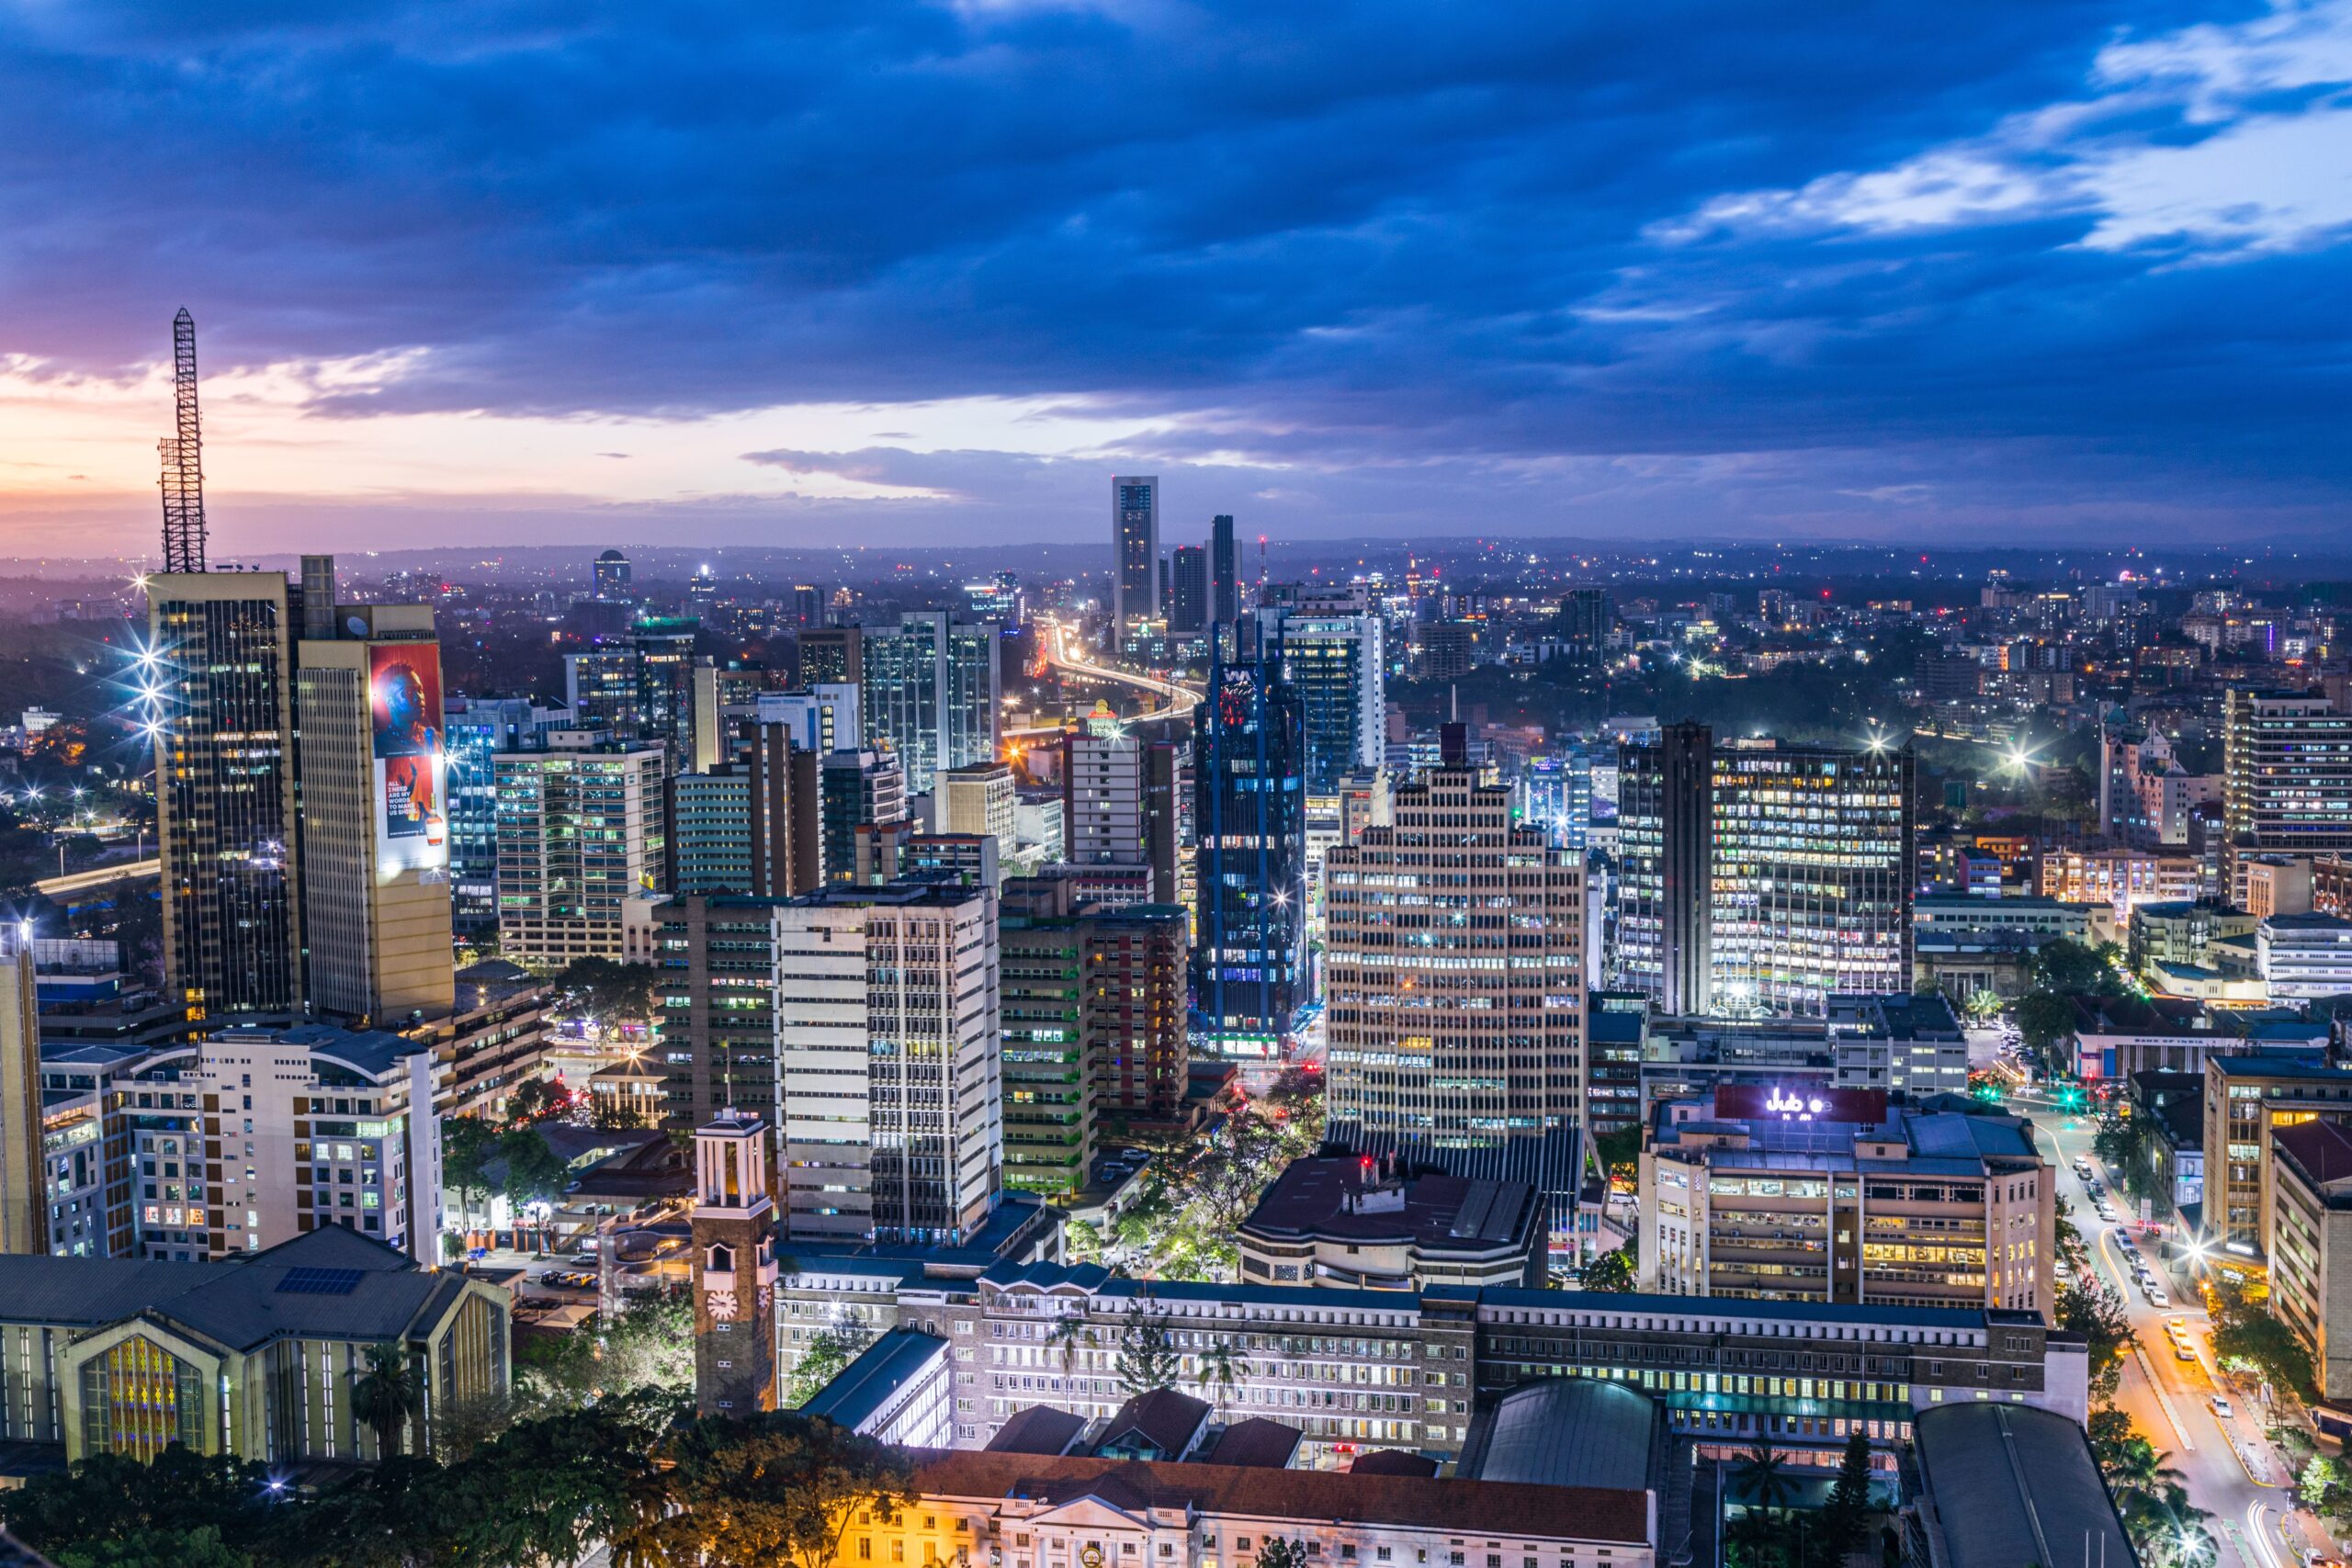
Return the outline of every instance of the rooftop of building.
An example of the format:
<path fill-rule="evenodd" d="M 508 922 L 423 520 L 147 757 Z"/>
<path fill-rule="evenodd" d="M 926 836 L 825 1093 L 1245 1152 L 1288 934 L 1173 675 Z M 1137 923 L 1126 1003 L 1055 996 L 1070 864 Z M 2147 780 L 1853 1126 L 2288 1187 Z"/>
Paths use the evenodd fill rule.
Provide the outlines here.
<path fill-rule="evenodd" d="M 1407 1176 L 1395 1169 L 1395 1161 L 1351 1156 L 1293 1160 L 1241 1225 L 1245 1235 L 1292 1241 L 1326 1238 L 1358 1243 L 1406 1244 L 1427 1250 L 1490 1251 L 1530 1238 L 1541 1210 L 1538 1195 L 1530 1185 L 1428 1173 Z"/>
<path fill-rule="evenodd" d="M 213 1043 L 266 1042 L 304 1046 L 315 1056 L 322 1056 L 369 1078 L 381 1078 L 391 1073 L 401 1059 L 434 1049 L 431 1044 L 379 1030 L 355 1031 L 316 1021 L 288 1024 L 237 1024 L 220 1029 L 209 1037 Z"/>
<path fill-rule="evenodd" d="M 372 1342 L 397 1338 L 465 1287 L 461 1275 L 423 1272 L 407 1256 L 342 1226 L 330 1224 L 262 1252 L 210 1263 L 19 1255 L 0 1255 L 0 1320 L 92 1330 L 143 1313 L 227 1349 L 244 1351 L 287 1336 Z"/>
<path fill-rule="evenodd" d="M 2342 1081 L 2352 1085 L 2352 1073 L 2332 1064 L 2321 1051 L 2282 1052 L 2254 1055 L 2209 1055 L 2206 1060 L 2207 1068 L 2226 1077 L 2254 1077 L 2304 1081 Z"/>
<path fill-rule="evenodd" d="M 1741 1168 L 1901 1169 L 1951 1174 L 1975 1174 L 1986 1159 L 2041 1159 L 2030 1122 L 2018 1117 L 1893 1106 L 1883 1123 L 1766 1119 L 1734 1121 L 1708 1118 L 1674 1122 L 1669 1106 L 1661 1108 L 1653 1146 L 1673 1146 L 1686 1134 L 1745 1134 L 1747 1146 L 1720 1150 L 1715 1158 Z M 1863 1142 L 1901 1144 L 1906 1152 L 1901 1159 L 1857 1156 L 1856 1145 Z"/>
<path fill-rule="evenodd" d="M 2333 936 L 2341 939 L 2352 938 L 2352 921 L 2333 914 L 2312 912 L 2299 913 L 2274 913 L 2264 918 L 2262 924 L 2264 929 L 2273 933 L 2287 932 Z"/>
<path fill-rule="evenodd" d="M 2317 1120 L 2273 1129 L 2272 1144 L 2283 1160 L 2312 1186 L 2322 1188 L 2352 1179 L 2352 1133 L 2332 1122 Z M 2329 1195 L 2328 1207 L 2352 1207 L 2352 1189 L 2342 1193 Z"/>
<path fill-rule="evenodd" d="M 1184 1457 L 1209 1417 L 1213 1407 L 1207 1403 L 1172 1388 L 1161 1387 L 1131 1395 L 1107 1420 L 1098 1438 L 1097 1447 L 1150 1448 L 1170 1460 Z"/>
<path fill-rule="evenodd" d="M 1350 1474 L 1363 1475 L 1434 1478 L 1442 1468 L 1442 1462 L 1435 1458 L 1405 1450 L 1383 1449 L 1358 1453 L 1347 1469 Z"/>
<path fill-rule="evenodd" d="M 984 1451 L 1005 1453 L 1056 1456 L 1067 1453 L 1076 1445 L 1089 1423 L 1086 1418 L 1055 1406 L 1032 1405 L 1014 1412 L 984 1447 Z"/>
<path fill-rule="evenodd" d="M 2093 1560 L 2125 1565 L 2136 1561 L 2100 1477 L 2084 1428 L 2063 1415 L 2019 1404 L 1968 1402 L 1929 1406 L 1918 1414 L 1914 1427 L 1918 1461 L 1949 1555 L 1938 1558 L 1954 1568 L 2018 1568 L 2018 1563 L 2072 1563 L 2079 1551 Z"/>
<path fill-rule="evenodd" d="M 1266 1418 L 1250 1417 L 1227 1425 L 1198 1455 L 1198 1462 L 1218 1465 L 1280 1470 L 1289 1468 L 1305 1437 L 1299 1428 Z"/>
<path fill-rule="evenodd" d="M 894 1395 L 923 1374 L 925 1371 L 947 1353 L 947 1342 L 937 1337 L 905 1328 L 892 1328 L 872 1343 L 799 1408 L 803 1416 L 822 1416 L 853 1430 L 877 1414 Z"/>
<path fill-rule="evenodd" d="M 1491 1531 L 1506 1519 L 1514 1533 L 1625 1544 L 1645 1544 L 1650 1506 L 1645 1494 L 1406 1476 L 965 1450 L 919 1452 L 912 1487 L 919 1495 L 993 1500 L 1017 1498 L 1057 1506 L 1091 1497 L 1129 1513 L 1152 1508 L 1245 1517 L 1442 1530 Z"/>
<path fill-rule="evenodd" d="M 1510 1391 L 1477 1416 L 1457 1466 L 1457 1474 L 1471 1480 L 1636 1492 L 1656 1485 L 1655 1467 L 1662 1456 L 1665 1417 L 1662 1404 L 1623 1383 L 1582 1378 L 1544 1380 Z"/>

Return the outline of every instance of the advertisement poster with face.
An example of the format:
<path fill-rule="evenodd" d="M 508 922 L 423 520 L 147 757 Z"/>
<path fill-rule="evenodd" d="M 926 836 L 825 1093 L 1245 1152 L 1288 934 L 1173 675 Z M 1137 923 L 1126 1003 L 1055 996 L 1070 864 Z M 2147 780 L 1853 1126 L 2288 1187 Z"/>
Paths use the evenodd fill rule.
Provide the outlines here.
<path fill-rule="evenodd" d="M 377 824 L 379 877 L 386 880 L 405 871 L 445 869 L 448 862 L 441 676 L 437 646 L 432 643 L 379 646 L 370 650 L 369 671 L 374 764 L 381 812 Z"/>

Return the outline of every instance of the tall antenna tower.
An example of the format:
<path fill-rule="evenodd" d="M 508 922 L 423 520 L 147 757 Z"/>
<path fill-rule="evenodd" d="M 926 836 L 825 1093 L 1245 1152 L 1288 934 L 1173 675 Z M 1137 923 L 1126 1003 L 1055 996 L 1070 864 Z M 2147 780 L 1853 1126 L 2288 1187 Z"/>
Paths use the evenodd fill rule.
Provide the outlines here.
<path fill-rule="evenodd" d="M 164 570 L 168 573 L 200 573 L 206 570 L 207 533 L 202 495 L 201 446 L 194 323 L 188 310 L 181 308 L 174 321 L 175 434 L 161 441 Z"/>

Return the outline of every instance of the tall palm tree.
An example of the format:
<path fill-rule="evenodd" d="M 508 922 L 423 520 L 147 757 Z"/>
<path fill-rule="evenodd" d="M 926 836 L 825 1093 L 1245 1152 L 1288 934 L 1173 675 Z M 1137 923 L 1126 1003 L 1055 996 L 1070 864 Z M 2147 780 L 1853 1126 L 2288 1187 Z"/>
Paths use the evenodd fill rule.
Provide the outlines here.
<path fill-rule="evenodd" d="M 1059 1347 L 1061 1365 L 1065 1373 L 1070 1372 L 1081 1338 L 1091 1338 L 1086 1332 L 1086 1324 L 1082 1315 L 1070 1312 L 1058 1317 L 1047 1334 L 1047 1344 Z"/>
<path fill-rule="evenodd" d="M 1193 1379 L 1196 1387 L 1205 1393 L 1213 1390 L 1219 1420 L 1223 1419 L 1226 1404 L 1250 1375 L 1247 1359 L 1238 1355 L 1227 1340 L 1218 1339 L 1212 1342 L 1199 1356 L 1199 1364 Z"/>
<path fill-rule="evenodd" d="M 1787 1472 L 1784 1461 L 1766 1439 L 1759 1438 L 1739 1466 L 1738 1483 L 1764 1513 L 1773 1516 L 1786 1507 L 1794 1494 L 1794 1481 Z"/>
<path fill-rule="evenodd" d="M 366 1371 L 354 1380 L 351 1395 L 354 1413 L 377 1434 L 379 1458 L 388 1458 L 403 1450 L 403 1437 L 409 1421 L 423 1411 L 423 1387 L 404 1346 L 389 1341 L 369 1346 L 365 1354 Z"/>

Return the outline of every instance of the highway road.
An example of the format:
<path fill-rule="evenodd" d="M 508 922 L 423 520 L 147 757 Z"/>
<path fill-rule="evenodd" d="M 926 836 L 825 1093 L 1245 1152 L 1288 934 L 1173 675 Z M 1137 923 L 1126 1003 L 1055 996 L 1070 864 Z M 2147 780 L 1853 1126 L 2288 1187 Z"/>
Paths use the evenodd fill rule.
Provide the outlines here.
<path fill-rule="evenodd" d="M 1162 717 L 1179 710 L 1188 710 L 1204 695 L 1199 688 L 1089 660 L 1077 651 L 1080 646 L 1075 629 L 1049 617 L 1039 617 L 1038 623 L 1047 662 L 1054 668 L 1086 678 L 1103 680 L 1136 687 L 1159 699 L 1159 706 L 1133 716 L 1136 721 Z"/>
<path fill-rule="evenodd" d="M 2167 1274 L 2165 1284 L 2173 1300 L 2167 1309 L 2154 1308 L 2134 1281 L 2115 1225 L 2102 1222 L 2071 1164 L 2076 1156 L 2091 1157 L 2096 1123 L 2052 1111 L 2034 1111 L 2034 1122 L 2054 1146 L 2061 1196 L 2068 1200 L 2101 1280 L 2123 1299 L 2135 1342 L 2124 1364 L 2117 1403 L 2181 1474 L 2190 1502 L 2212 1515 L 2209 1527 L 2220 1542 L 2220 1568 L 2293 1568 L 2298 1559 L 2283 1541 L 2279 1528 L 2293 1502 L 2255 1414 L 2234 1390 L 2227 1392 L 2234 1415 L 2226 1422 L 2216 1415 L 2211 1401 L 2218 1391 L 2209 1340 L 2211 1325 L 2200 1298 L 2184 1280 Z M 2186 1317 L 2196 1347 L 2195 1361 L 2177 1359 L 2163 1323 L 2169 1314 Z M 2119 1218 L 2130 1218 L 2134 1207 L 2125 1199 L 2116 1206 Z M 2146 1238 L 2142 1252 L 2154 1264 L 2154 1239 Z"/>

